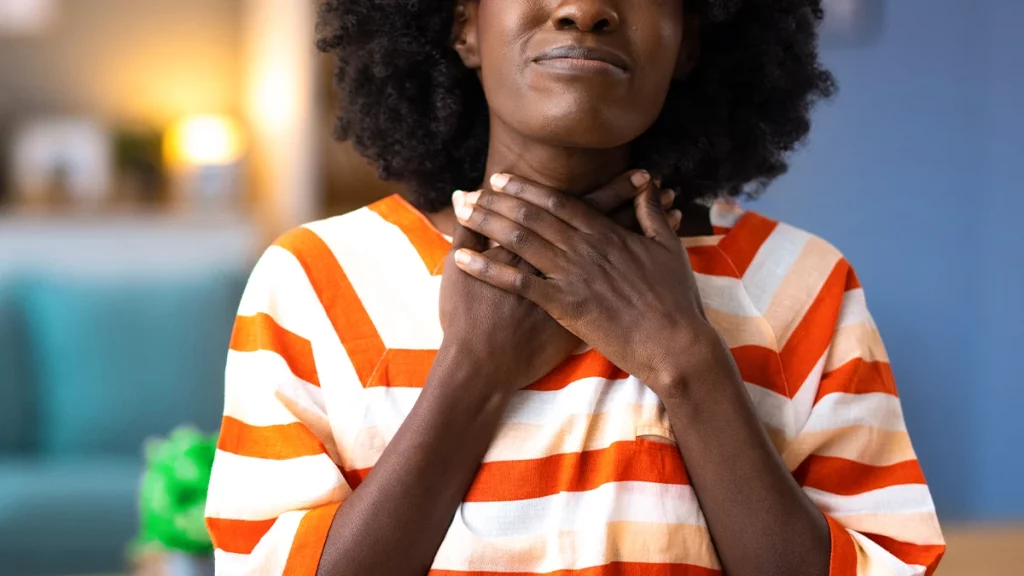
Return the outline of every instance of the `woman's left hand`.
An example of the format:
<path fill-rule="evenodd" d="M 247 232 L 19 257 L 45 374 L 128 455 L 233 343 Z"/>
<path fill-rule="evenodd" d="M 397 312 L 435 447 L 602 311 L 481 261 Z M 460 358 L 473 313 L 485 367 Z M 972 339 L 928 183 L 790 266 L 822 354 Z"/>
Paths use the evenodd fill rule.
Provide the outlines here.
<path fill-rule="evenodd" d="M 465 272 L 485 282 L 535 302 L 562 325 L 622 369 L 642 380 L 661 396 L 687 384 L 688 377 L 708 370 L 708 361 L 732 361 L 727 348 L 706 319 L 685 248 L 672 227 L 682 216 L 676 211 L 666 214 L 659 199 L 661 192 L 645 171 L 632 174 L 631 182 L 643 190 L 634 203 L 644 236 L 626 230 L 578 199 L 511 175 L 498 174 L 491 178 L 491 190 L 467 194 L 456 201 L 457 217 L 462 225 L 492 239 L 536 268 L 544 277 L 533 275 L 470 250 L 461 250 L 455 254 L 456 264 Z"/>

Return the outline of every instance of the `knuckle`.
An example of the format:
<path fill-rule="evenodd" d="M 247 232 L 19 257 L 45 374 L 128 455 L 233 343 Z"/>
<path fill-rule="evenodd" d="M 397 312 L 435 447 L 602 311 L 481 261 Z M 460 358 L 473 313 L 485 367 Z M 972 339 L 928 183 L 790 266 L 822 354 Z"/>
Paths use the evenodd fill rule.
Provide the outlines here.
<path fill-rule="evenodd" d="M 510 247 L 521 249 L 530 244 L 531 240 L 531 234 L 521 227 L 516 227 L 511 230 L 509 237 L 510 239 Z"/>
<path fill-rule="evenodd" d="M 531 276 L 523 272 L 519 272 L 512 275 L 509 282 L 512 289 L 518 292 L 525 292 L 531 287 Z"/>
<path fill-rule="evenodd" d="M 557 215 L 563 213 L 567 205 L 566 199 L 559 195 L 555 194 L 549 196 L 547 199 L 547 207 L 549 212 Z"/>
<path fill-rule="evenodd" d="M 530 205 L 520 205 L 516 211 L 515 220 L 521 224 L 527 225 L 536 221 L 538 217 L 538 213 L 536 208 Z"/>

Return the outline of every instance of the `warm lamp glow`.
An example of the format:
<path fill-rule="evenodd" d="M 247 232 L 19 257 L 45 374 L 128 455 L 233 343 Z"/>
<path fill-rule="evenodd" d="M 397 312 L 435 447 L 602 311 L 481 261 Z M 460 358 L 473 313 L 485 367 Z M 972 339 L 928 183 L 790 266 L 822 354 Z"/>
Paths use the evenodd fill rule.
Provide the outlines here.
<path fill-rule="evenodd" d="M 174 165 L 190 165 L 205 166 L 228 165 L 239 161 L 244 154 L 246 145 L 244 131 L 238 122 L 227 116 L 192 116 L 181 120 L 173 125 L 167 132 L 164 142 L 164 154 L 168 163 Z"/>

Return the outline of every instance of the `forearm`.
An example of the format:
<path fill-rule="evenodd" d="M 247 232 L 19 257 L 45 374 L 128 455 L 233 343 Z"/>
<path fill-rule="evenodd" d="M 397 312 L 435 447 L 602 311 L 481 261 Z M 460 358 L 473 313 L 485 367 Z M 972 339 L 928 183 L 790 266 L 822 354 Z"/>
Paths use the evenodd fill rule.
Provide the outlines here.
<path fill-rule="evenodd" d="M 479 386 L 466 364 L 461 364 L 442 349 L 418 401 L 366 479 L 339 508 L 329 533 L 318 571 L 320 576 L 397 576 L 426 574 L 450 525 L 452 517 L 468 489 L 495 433 L 508 400 L 489 387 Z"/>
<path fill-rule="evenodd" d="M 829 571 L 830 537 L 827 521 L 795 481 L 772 444 L 757 416 L 750 398 L 726 347 L 713 344 L 704 348 L 706 360 L 696 369 L 692 366 L 680 370 L 680 381 L 670 388 L 678 392 L 663 399 L 689 475 L 726 573 L 735 576 L 827 576 Z"/>

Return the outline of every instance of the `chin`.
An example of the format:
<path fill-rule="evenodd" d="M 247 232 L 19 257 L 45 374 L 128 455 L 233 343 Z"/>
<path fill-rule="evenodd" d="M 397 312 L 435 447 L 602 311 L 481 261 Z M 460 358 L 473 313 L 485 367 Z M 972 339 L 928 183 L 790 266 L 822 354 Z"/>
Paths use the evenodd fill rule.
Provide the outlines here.
<path fill-rule="evenodd" d="M 540 115 L 541 121 L 524 132 L 551 144 L 566 147 L 589 149 L 609 149 L 629 144 L 643 133 L 649 125 L 644 122 L 630 122 L 629 114 L 587 107 L 578 107 L 558 113 Z"/>

